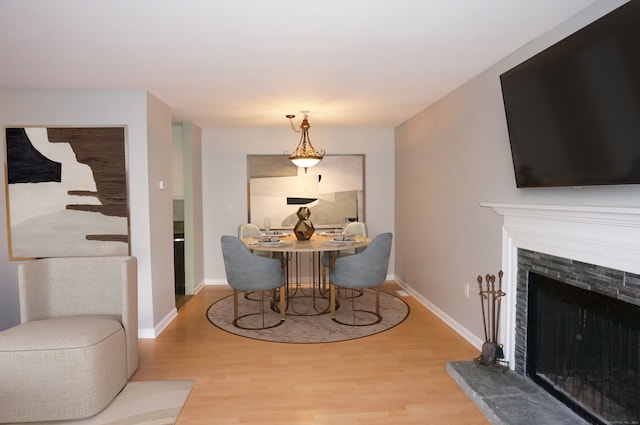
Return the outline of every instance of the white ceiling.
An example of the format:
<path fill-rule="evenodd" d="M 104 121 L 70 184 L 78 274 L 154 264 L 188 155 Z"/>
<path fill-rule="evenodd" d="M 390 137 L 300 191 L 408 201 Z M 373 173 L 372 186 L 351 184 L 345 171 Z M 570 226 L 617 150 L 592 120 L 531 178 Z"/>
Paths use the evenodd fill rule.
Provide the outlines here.
<path fill-rule="evenodd" d="M 146 89 L 174 109 L 174 121 L 189 120 L 203 127 L 270 127 L 289 126 L 284 114 L 308 111 L 311 126 L 394 127 L 531 40 L 588 6 L 596 0 L 226 0 L 0 0 L 0 89 Z"/>

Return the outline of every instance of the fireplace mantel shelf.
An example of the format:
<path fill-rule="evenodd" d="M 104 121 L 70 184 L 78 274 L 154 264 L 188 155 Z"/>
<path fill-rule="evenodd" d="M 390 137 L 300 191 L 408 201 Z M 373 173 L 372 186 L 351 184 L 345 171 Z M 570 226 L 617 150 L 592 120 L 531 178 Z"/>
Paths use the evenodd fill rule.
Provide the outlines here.
<path fill-rule="evenodd" d="M 630 207 L 575 206 L 565 205 L 549 205 L 519 204 L 493 203 L 481 203 L 481 207 L 487 207 L 491 208 L 498 214 L 502 216 L 510 216 L 537 219 L 578 222 L 630 227 L 640 227 L 640 208 Z"/>
<path fill-rule="evenodd" d="M 511 246 L 518 247 L 634 273 L 640 273 L 640 208 L 572 206 L 511 204 L 484 203 L 480 206 L 492 208 L 498 215 L 504 216 L 503 255 L 506 248 L 504 242 Z"/>

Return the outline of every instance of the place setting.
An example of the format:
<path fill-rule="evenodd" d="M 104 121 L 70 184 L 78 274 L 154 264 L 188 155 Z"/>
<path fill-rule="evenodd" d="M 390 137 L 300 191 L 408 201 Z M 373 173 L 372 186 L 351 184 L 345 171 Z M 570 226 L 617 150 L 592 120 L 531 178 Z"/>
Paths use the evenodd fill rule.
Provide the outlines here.
<path fill-rule="evenodd" d="M 359 242 L 354 235 L 336 234 L 332 239 L 327 241 L 323 242 L 323 245 L 328 246 L 341 246 L 354 244 Z"/>
<path fill-rule="evenodd" d="M 257 246 L 280 247 L 291 246 L 293 242 L 288 242 L 281 239 L 287 236 L 282 232 L 277 233 L 279 234 L 265 234 L 262 236 L 251 242 L 247 243 L 248 246 Z"/>

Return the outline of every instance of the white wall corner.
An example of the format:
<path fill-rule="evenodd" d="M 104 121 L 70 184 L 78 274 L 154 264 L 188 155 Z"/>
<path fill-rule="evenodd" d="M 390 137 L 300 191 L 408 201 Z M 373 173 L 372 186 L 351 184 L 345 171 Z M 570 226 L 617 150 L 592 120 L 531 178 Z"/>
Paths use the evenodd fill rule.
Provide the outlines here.
<path fill-rule="evenodd" d="M 138 332 L 139 339 L 154 339 L 161 334 L 164 330 L 177 316 L 177 310 L 178 309 L 174 308 L 152 329 L 147 328 L 139 329 Z"/>

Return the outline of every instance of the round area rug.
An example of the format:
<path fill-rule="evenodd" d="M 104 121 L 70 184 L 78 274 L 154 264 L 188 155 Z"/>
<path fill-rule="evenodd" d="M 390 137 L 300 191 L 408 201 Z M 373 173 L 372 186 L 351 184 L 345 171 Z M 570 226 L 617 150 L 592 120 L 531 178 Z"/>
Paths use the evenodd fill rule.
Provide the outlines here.
<path fill-rule="evenodd" d="M 380 290 L 380 313 L 383 321 L 369 326 L 348 326 L 333 322 L 328 311 L 329 303 L 327 298 L 318 295 L 300 294 L 290 298 L 285 323 L 272 328 L 257 330 L 247 330 L 238 328 L 232 325 L 233 317 L 233 295 L 218 300 L 207 309 L 206 316 L 211 323 L 224 331 L 241 336 L 266 341 L 286 343 L 323 343 L 343 341 L 370 336 L 390 329 L 404 321 L 410 312 L 408 304 L 400 298 L 392 294 Z M 346 323 L 353 323 L 354 319 L 350 294 L 351 290 L 340 290 L 339 305 L 336 311 L 336 319 Z M 258 294 L 252 294 L 247 300 L 242 292 L 238 295 L 239 315 L 260 312 L 260 301 L 255 300 Z M 354 297 L 355 309 L 375 310 L 375 290 L 365 290 L 361 296 Z M 280 314 L 270 309 L 268 293 L 265 291 L 264 310 L 266 324 L 273 324 L 279 321 Z M 254 326 L 263 319 L 259 313 L 242 319 L 243 326 Z M 375 316 L 356 312 L 356 324 L 361 320 L 375 320 Z"/>

